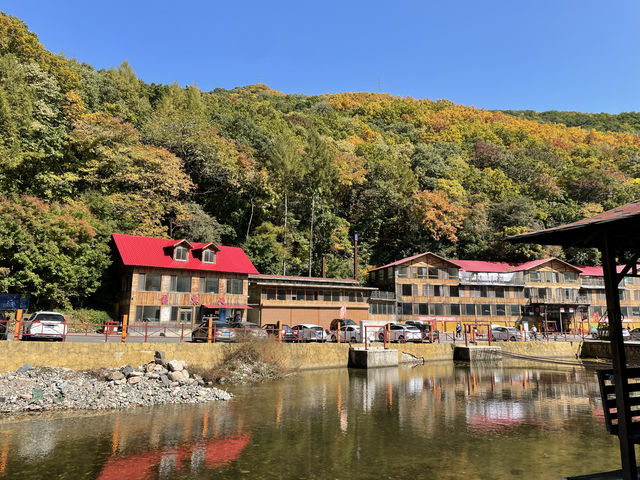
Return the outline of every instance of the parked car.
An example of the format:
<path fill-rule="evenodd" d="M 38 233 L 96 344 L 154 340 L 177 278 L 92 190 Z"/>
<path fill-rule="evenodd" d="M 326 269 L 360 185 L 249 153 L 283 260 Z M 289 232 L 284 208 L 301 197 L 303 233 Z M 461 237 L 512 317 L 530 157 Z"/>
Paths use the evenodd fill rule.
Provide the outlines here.
<path fill-rule="evenodd" d="M 282 339 L 286 341 L 309 342 L 326 342 L 327 338 L 327 335 L 323 327 L 313 324 L 299 324 L 292 327 L 291 331 L 287 334 L 286 339 L 284 335 Z"/>
<path fill-rule="evenodd" d="M 422 333 L 422 337 L 424 341 L 431 342 L 431 331 L 432 325 L 429 323 L 418 321 L 406 321 L 405 325 L 413 326 L 419 329 Z M 433 334 L 433 341 L 436 342 L 439 337 L 439 331 L 434 329 Z"/>
<path fill-rule="evenodd" d="M 211 322 L 212 326 L 211 333 L 212 342 L 236 342 L 236 332 L 228 323 L 220 321 L 216 319 Z M 209 320 L 207 317 L 203 317 L 203 321 L 193 329 L 192 334 L 192 342 L 206 342 L 208 339 L 208 332 Z"/>
<path fill-rule="evenodd" d="M 46 311 L 42 311 L 33 313 L 30 318 L 22 322 L 22 339 L 26 340 L 45 339 L 63 341 L 67 333 L 67 324 L 64 315 L 58 312 Z"/>
<path fill-rule="evenodd" d="M 491 329 L 492 341 L 496 341 L 500 340 L 505 341 L 516 341 L 521 339 L 521 334 L 520 330 L 514 327 L 508 327 L 498 326 Z M 529 333 L 523 330 L 522 335 L 525 341 L 530 340 Z"/>
<path fill-rule="evenodd" d="M 595 339 L 605 340 L 609 340 L 610 338 L 609 324 L 606 322 L 600 322 L 598 325 L 595 333 L 592 333 L 592 337 Z M 622 327 L 622 333 L 623 341 L 633 340 L 634 338 L 626 327 Z M 640 330 L 640 329 L 633 329 L 636 330 Z"/>
<path fill-rule="evenodd" d="M 333 319 L 330 324 L 329 331 L 332 332 L 337 331 L 339 323 L 341 327 L 343 326 L 347 326 L 349 325 L 354 326 L 358 325 L 353 320 L 349 319 Z"/>
<path fill-rule="evenodd" d="M 233 322 L 228 324 L 236 330 L 236 337 L 246 337 L 265 338 L 267 337 L 267 333 L 264 329 L 260 328 L 257 324 L 249 322 Z"/>
<path fill-rule="evenodd" d="M 630 334 L 630 339 L 633 340 L 640 340 L 640 328 L 637 328 L 633 329 L 629 332 Z"/>
<path fill-rule="evenodd" d="M 269 335 L 278 336 L 279 334 L 278 325 L 276 324 L 264 324 L 263 326 L 262 324 L 262 329 Z M 291 330 L 290 326 L 286 324 L 282 324 L 280 325 L 282 332 L 283 338 L 284 338 L 287 332 Z"/>
<path fill-rule="evenodd" d="M 0 340 L 7 340 L 8 319 L 5 315 L 0 314 Z"/>
<path fill-rule="evenodd" d="M 354 325 L 347 325 L 345 326 L 341 326 L 339 334 L 340 342 L 349 343 L 363 343 L 364 341 L 360 326 Z M 374 331 L 370 329 L 367 336 L 370 343 L 376 340 Z M 338 338 L 338 332 L 333 330 L 330 334 L 330 341 L 336 342 Z"/>
<path fill-rule="evenodd" d="M 412 325 L 393 323 L 389 323 L 389 335 L 386 341 L 393 342 L 398 342 L 402 343 L 407 342 L 422 342 L 422 332 L 416 327 Z M 387 330 L 387 326 L 383 326 L 378 332 L 378 338 L 380 341 L 384 341 L 385 335 Z"/>

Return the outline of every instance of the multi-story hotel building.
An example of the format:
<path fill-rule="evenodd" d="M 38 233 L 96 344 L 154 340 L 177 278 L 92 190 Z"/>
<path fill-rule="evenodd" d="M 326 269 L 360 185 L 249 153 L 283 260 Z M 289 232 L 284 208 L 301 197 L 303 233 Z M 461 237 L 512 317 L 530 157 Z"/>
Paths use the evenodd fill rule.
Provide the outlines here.
<path fill-rule="evenodd" d="M 221 320 L 232 317 L 245 319 L 248 307 L 248 276 L 258 272 L 241 248 L 215 245 L 211 243 L 192 243 L 186 240 L 172 240 L 120 234 L 113 234 L 120 284 L 117 306 L 117 317 L 120 321 L 123 315 L 127 315 L 131 323 L 143 322 L 160 323 L 170 322 L 191 325 L 198 321 L 203 313 L 218 314 Z"/>
<path fill-rule="evenodd" d="M 578 267 L 555 258 L 549 258 L 522 263 L 515 263 L 457 260 L 448 260 L 432 253 L 422 253 L 369 271 L 369 284 L 397 298 L 395 321 L 425 320 L 442 322 L 439 327 L 451 332 L 457 322 L 511 325 L 526 322 L 541 329 L 545 326 L 554 331 L 567 331 L 573 329 L 586 329 L 597 322 L 606 312 L 602 267 Z M 640 322 L 640 283 L 638 278 L 627 277 L 619 290 L 623 315 L 628 323 Z M 369 308 L 373 318 L 378 314 L 373 303 Z"/>

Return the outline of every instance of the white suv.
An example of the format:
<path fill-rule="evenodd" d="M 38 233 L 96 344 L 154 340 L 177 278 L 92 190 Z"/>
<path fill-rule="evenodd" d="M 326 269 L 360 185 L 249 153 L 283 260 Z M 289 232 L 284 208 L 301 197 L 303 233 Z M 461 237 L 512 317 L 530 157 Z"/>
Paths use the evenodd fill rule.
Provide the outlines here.
<path fill-rule="evenodd" d="M 33 340 L 39 338 L 63 341 L 67 333 L 67 325 L 65 317 L 61 313 L 48 311 L 40 311 L 33 314 L 29 319 L 22 322 L 22 340 Z"/>
<path fill-rule="evenodd" d="M 493 327 L 491 331 L 492 341 L 502 340 L 505 341 L 518 341 L 521 339 L 521 335 L 524 336 L 524 340 L 526 341 L 530 340 L 528 332 L 524 331 L 522 333 L 517 329 L 513 327 L 501 327 Z"/>

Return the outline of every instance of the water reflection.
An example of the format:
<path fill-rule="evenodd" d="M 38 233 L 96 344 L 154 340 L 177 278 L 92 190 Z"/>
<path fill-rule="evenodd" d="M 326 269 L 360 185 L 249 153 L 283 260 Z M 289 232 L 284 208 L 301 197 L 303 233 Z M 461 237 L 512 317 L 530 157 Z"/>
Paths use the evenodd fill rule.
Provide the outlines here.
<path fill-rule="evenodd" d="M 4 478 L 97 478 L 101 480 L 219 478 L 370 478 L 386 476 L 397 478 L 512 478 L 526 474 L 526 478 L 553 478 L 617 467 L 618 458 L 615 439 L 605 432 L 595 372 L 581 368 L 503 363 L 499 366 L 480 367 L 442 363 L 412 368 L 405 367 L 365 371 L 341 370 L 310 372 L 280 381 L 234 389 L 237 396 L 232 402 L 193 406 L 173 406 L 82 417 L 62 416 L 0 422 L 0 475 Z"/>

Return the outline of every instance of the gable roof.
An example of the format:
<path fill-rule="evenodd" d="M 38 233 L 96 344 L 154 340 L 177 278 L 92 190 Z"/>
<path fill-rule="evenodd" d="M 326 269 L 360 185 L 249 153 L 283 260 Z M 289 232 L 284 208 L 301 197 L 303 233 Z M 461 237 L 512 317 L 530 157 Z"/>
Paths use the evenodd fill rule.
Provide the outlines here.
<path fill-rule="evenodd" d="M 457 264 L 450 260 L 444 258 L 431 252 L 424 252 L 419 254 L 418 254 L 398 260 L 388 264 L 370 270 L 367 272 L 371 272 L 390 267 L 400 265 L 425 255 L 430 255 L 437 258 L 442 261 L 446 262 L 453 265 L 453 266 L 457 266 Z"/>
<path fill-rule="evenodd" d="M 165 250 L 177 244 L 176 240 L 120 234 L 114 233 L 112 236 L 119 255 L 124 265 L 190 270 L 253 274 L 258 274 L 257 270 L 243 250 L 238 247 L 218 246 L 218 250 L 215 263 L 205 263 L 190 253 L 187 261 L 174 260 L 172 256 Z M 211 244 L 192 242 L 192 250 L 201 248 Z"/>

